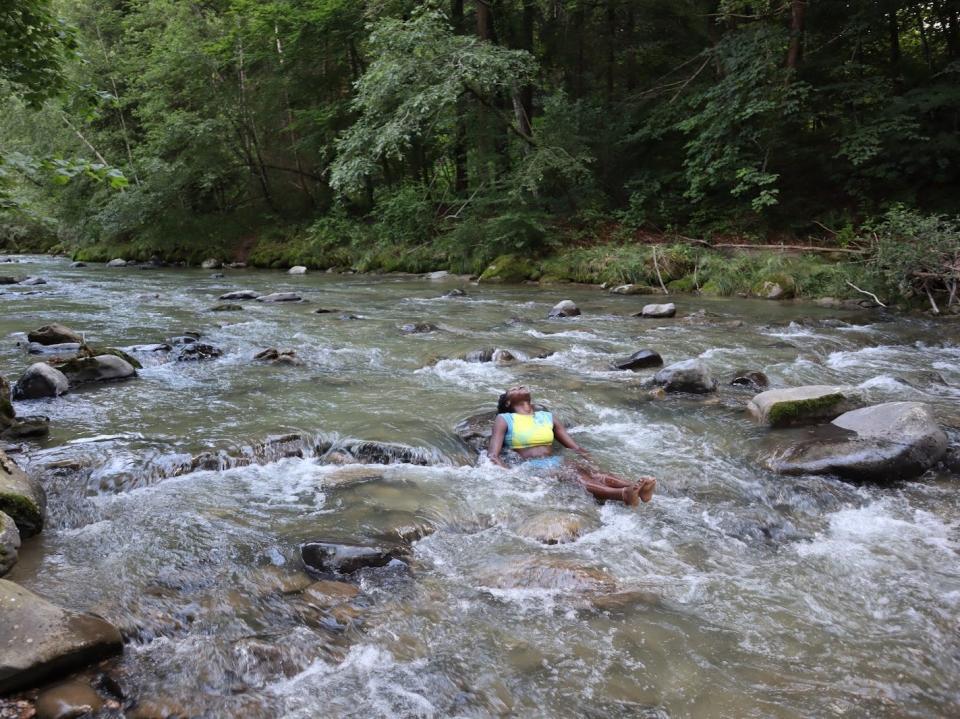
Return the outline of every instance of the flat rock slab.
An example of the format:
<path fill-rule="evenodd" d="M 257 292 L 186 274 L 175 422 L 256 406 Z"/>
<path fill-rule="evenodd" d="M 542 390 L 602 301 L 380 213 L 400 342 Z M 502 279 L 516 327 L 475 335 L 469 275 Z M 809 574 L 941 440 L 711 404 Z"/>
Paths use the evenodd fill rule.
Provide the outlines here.
<path fill-rule="evenodd" d="M 136 376 L 136 369 L 128 362 L 122 358 L 112 354 L 104 354 L 91 357 L 77 358 L 60 365 L 59 369 L 67 378 L 72 386 L 91 382 L 95 382 L 126 379 Z"/>
<path fill-rule="evenodd" d="M 647 349 L 643 349 L 633 353 L 627 358 L 614 363 L 615 368 L 621 370 L 635 370 L 652 367 L 658 367 L 664 364 L 662 357 L 657 352 Z"/>
<path fill-rule="evenodd" d="M 688 359 L 668 366 L 659 371 L 653 378 L 653 383 L 657 386 L 663 387 L 667 392 L 678 392 L 702 394 L 713 392 L 717 389 L 717 383 L 706 364 L 698 359 Z"/>
<path fill-rule="evenodd" d="M 831 439 L 803 442 L 769 461 L 770 467 L 778 473 L 791 475 L 814 474 L 833 474 L 850 479 L 878 481 L 891 481 L 915 477 L 936 464 L 947 452 L 948 440 L 929 407 L 921 402 L 892 402 L 850 411 L 837 417 L 831 424 L 842 435 Z"/>
<path fill-rule="evenodd" d="M 257 297 L 257 301 L 267 303 L 292 302 L 298 302 L 302 300 L 301 296 L 295 293 L 274 293 Z"/>
<path fill-rule="evenodd" d="M 218 297 L 219 300 L 253 300 L 258 299 L 261 295 L 255 291 L 249 290 L 240 290 L 226 293 Z"/>
<path fill-rule="evenodd" d="M 747 405 L 748 411 L 761 422 L 776 427 L 806 424 L 827 421 L 863 405 L 862 397 L 856 388 L 848 386 L 824 385 L 811 385 L 791 388 L 769 390 L 755 395 Z"/>
<path fill-rule="evenodd" d="M 14 583 L 0 579 L 0 612 L 4 620 L 0 623 L 0 695 L 37 685 L 46 680 L 64 675 L 109 655 L 122 652 L 122 639 L 119 631 L 112 625 L 96 616 L 69 611 L 55 605 Z"/>
<path fill-rule="evenodd" d="M 40 532 L 44 524 L 46 507 L 46 498 L 44 490 L 38 481 L 28 475 L 13 462 L 4 452 L 0 449 L 0 510 L 10 516 L 16 524 L 21 536 L 28 537 Z"/>

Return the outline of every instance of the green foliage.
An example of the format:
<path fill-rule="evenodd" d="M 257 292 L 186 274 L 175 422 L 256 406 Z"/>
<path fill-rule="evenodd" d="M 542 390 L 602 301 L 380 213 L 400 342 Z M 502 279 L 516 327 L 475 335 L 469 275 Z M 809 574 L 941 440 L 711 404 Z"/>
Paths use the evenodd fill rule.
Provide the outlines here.
<path fill-rule="evenodd" d="M 63 81 L 63 64 L 74 47 L 73 35 L 67 25 L 55 16 L 51 0 L 17 0 L 0 5 L 0 78 L 13 86 L 14 91 L 35 107 L 59 88 Z"/>

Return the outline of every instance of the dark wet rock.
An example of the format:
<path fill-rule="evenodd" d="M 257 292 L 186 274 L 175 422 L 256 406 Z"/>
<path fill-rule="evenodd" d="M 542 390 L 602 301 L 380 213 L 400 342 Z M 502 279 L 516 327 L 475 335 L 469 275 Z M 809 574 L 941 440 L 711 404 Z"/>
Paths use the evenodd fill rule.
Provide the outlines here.
<path fill-rule="evenodd" d="M 15 418 L 10 425 L 4 429 L 0 428 L 0 438 L 11 441 L 43 437 L 49 435 L 49 427 L 50 421 L 48 417 L 39 415 L 34 415 L 30 416 L 23 416 Z"/>
<path fill-rule="evenodd" d="M 428 322 L 418 322 L 416 323 L 408 323 L 403 325 L 399 328 L 402 333 L 409 334 L 419 334 L 435 332 L 439 329 L 435 324 Z"/>
<path fill-rule="evenodd" d="M 222 261 L 216 258 L 208 258 L 201 263 L 201 269 L 208 270 L 214 269 L 218 269 L 222 267 Z"/>
<path fill-rule="evenodd" d="M 359 440 L 352 440 L 337 445 L 332 449 L 348 453 L 356 462 L 368 464 L 410 464 L 422 466 L 428 466 L 436 463 L 436 458 L 426 449 L 399 444 Z"/>
<path fill-rule="evenodd" d="M 302 301 L 301 295 L 291 292 L 279 292 L 260 296 L 255 299 L 259 302 L 268 303 L 295 302 Z"/>
<path fill-rule="evenodd" d="M 304 543 L 300 548 L 301 557 L 309 572 L 318 575 L 341 574 L 350 574 L 367 567 L 382 567 L 403 555 L 398 548 L 389 548 L 352 544 L 342 544 L 322 541 Z"/>
<path fill-rule="evenodd" d="M 634 370 L 652 367 L 658 367 L 663 365 L 663 358 L 656 352 L 649 349 L 641 349 L 631 355 L 627 358 L 614 363 L 615 368 L 621 370 Z"/>
<path fill-rule="evenodd" d="M 457 288 L 449 290 L 441 296 L 448 298 L 462 297 L 467 296 L 467 292 L 462 289 Z"/>
<path fill-rule="evenodd" d="M 846 412 L 832 421 L 831 427 L 846 431 L 839 437 L 831 439 L 819 439 L 802 443 L 773 458 L 770 462 L 771 469 L 783 474 L 833 474 L 850 479 L 880 481 L 891 481 L 910 478 L 919 475 L 940 461 L 947 452 L 948 440 L 929 407 L 921 402 L 891 402 Z"/>
<path fill-rule="evenodd" d="M 338 317 L 339 320 L 343 321 L 360 320 L 364 318 L 362 316 L 351 313 L 341 313 Z"/>
<path fill-rule="evenodd" d="M 34 277 L 29 277 L 23 280 L 18 284 L 28 286 L 32 286 L 43 285 L 47 284 L 47 280 L 41 277 L 32 276 Z"/>
<path fill-rule="evenodd" d="M 840 299 L 829 297 L 821 297 L 813 300 L 813 304 L 820 307 L 831 309 L 859 310 L 868 309 L 873 309 L 880 306 L 876 301 L 868 298 Z"/>
<path fill-rule="evenodd" d="M 124 700 L 128 696 L 120 682 L 108 674 L 104 673 L 100 673 L 91 681 L 91 686 L 104 695 L 113 699 L 120 701 Z"/>
<path fill-rule="evenodd" d="M 16 412 L 11 401 L 12 394 L 10 386 L 4 377 L 0 374 L 0 433 L 15 422 Z"/>
<path fill-rule="evenodd" d="M 74 354 L 78 352 L 83 345 L 77 342 L 68 342 L 46 345 L 35 342 L 30 342 L 27 349 L 29 354 L 48 354 L 55 355 Z"/>
<path fill-rule="evenodd" d="M 505 363 L 511 362 L 517 359 L 509 350 L 497 348 L 483 348 L 485 349 L 474 350 L 461 356 L 462 361 L 473 363 L 484 363 L 488 362 Z"/>
<path fill-rule="evenodd" d="M 177 354 L 176 361 L 203 361 L 210 360 L 223 356 L 222 350 L 209 344 L 194 342 L 194 343 L 183 345 Z"/>
<path fill-rule="evenodd" d="M 87 263 L 80 261 L 75 261 L 70 264 L 71 269 L 72 268 L 80 268 L 87 267 Z"/>
<path fill-rule="evenodd" d="M 737 370 L 729 384 L 733 386 L 740 386 L 758 390 L 766 389 L 769 385 L 769 379 L 762 371 L 754 370 Z"/>
<path fill-rule="evenodd" d="M 224 278 L 225 275 L 221 272 L 216 272 L 209 275 L 210 279 L 220 279 Z"/>
<path fill-rule="evenodd" d="M 294 366 L 302 366 L 304 363 L 297 355 L 294 350 L 287 350 L 279 351 L 275 348 L 269 348 L 257 353 L 254 357 L 254 361 L 267 362 L 274 364 Z"/>
<path fill-rule="evenodd" d="M 338 310 L 330 309 L 326 308 L 318 308 L 312 312 L 318 314 L 330 314 L 335 313 L 340 311 Z"/>
<path fill-rule="evenodd" d="M 36 702 L 37 719 L 78 719 L 92 715 L 100 711 L 104 706 L 105 702 L 91 686 L 79 680 L 72 680 L 46 687 L 39 692 Z"/>
<path fill-rule="evenodd" d="M 581 315 L 581 311 L 573 301 L 569 300 L 562 300 L 553 307 L 548 314 L 548 318 L 567 318 Z"/>
<path fill-rule="evenodd" d="M 659 294 L 660 291 L 650 286 L 639 284 L 626 284 L 613 287 L 608 291 L 612 294 L 631 295 L 648 295 Z"/>
<path fill-rule="evenodd" d="M 126 719 L 190 719 L 194 717 L 209 716 L 209 714 L 189 708 L 187 703 L 170 697 L 155 697 L 138 698 L 134 706 L 124 712 Z"/>
<path fill-rule="evenodd" d="M 46 513 L 46 495 L 40 483 L 17 466 L 4 452 L 0 449 L 0 510 L 12 518 L 16 524 L 21 536 L 25 538 L 39 533 L 44 525 Z"/>
<path fill-rule="evenodd" d="M 43 681 L 60 677 L 109 655 L 122 651 L 122 639 L 118 629 L 96 616 L 68 611 L 9 581 L 0 579 L 0 604 L 4 609 L 4 621 L 0 623 L 0 695 L 33 686 Z"/>
<path fill-rule="evenodd" d="M 187 333 L 185 334 L 168 338 L 167 343 L 174 346 L 181 346 L 196 343 L 199 338 L 199 334 Z"/>
<path fill-rule="evenodd" d="M 550 545 L 567 543 L 575 541 L 592 527 L 586 517 L 574 513 L 549 511 L 540 513 L 524 521 L 517 527 L 516 532 L 520 536 Z"/>
<path fill-rule="evenodd" d="M 391 521 L 389 526 L 375 536 L 375 540 L 386 542 L 392 546 L 397 544 L 408 545 L 432 535 L 436 530 L 436 526 L 424 519 L 411 514 L 401 519 Z"/>
<path fill-rule="evenodd" d="M 676 307 L 674 303 L 664 303 L 662 304 L 648 304 L 644 306 L 640 312 L 633 315 L 648 318 L 667 318 L 674 317 L 676 313 Z"/>
<path fill-rule="evenodd" d="M 113 268 L 125 267 L 129 264 L 127 261 L 121 258 L 116 258 L 106 263 L 106 266 Z"/>
<path fill-rule="evenodd" d="M 325 608 L 332 607 L 354 599 L 360 592 L 359 588 L 355 585 L 345 582 L 330 580 L 321 580 L 310 583 L 301 593 L 302 598 L 312 604 Z"/>
<path fill-rule="evenodd" d="M 211 307 L 208 311 L 215 312 L 225 312 L 242 311 L 243 307 L 237 304 L 223 303 Z"/>
<path fill-rule="evenodd" d="M 855 387 L 830 385 L 811 385 L 791 388 L 769 390 L 756 395 L 749 402 L 747 408 L 750 413 L 761 422 L 774 427 L 779 427 L 820 422 L 832 419 L 863 404 L 861 393 Z"/>
<path fill-rule="evenodd" d="M 75 343 L 79 344 L 84 342 L 83 336 L 79 333 L 59 323 L 52 324 L 43 326 L 28 333 L 28 341 L 32 343 L 36 343 L 40 345 L 55 345 L 65 343 Z"/>
<path fill-rule="evenodd" d="M 702 394 L 716 391 L 717 383 L 706 364 L 698 359 L 689 359 L 672 364 L 662 369 L 654 376 L 653 381 L 655 385 L 662 387 L 668 392 L 681 392 Z"/>
<path fill-rule="evenodd" d="M 954 445 L 947 450 L 942 459 L 942 462 L 945 469 L 954 474 L 960 475 L 960 445 Z"/>
<path fill-rule="evenodd" d="M 12 395 L 14 400 L 27 400 L 58 396 L 68 391 L 70 386 L 69 379 L 59 370 L 42 361 L 32 365 L 25 371 L 14 386 Z"/>
<path fill-rule="evenodd" d="M 0 285 L 11 285 L 18 284 L 27 278 L 20 276 L 21 277 L 7 276 L 0 276 Z"/>
<path fill-rule="evenodd" d="M 291 267 L 287 270 L 287 274 L 294 275 L 305 275 L 308 271 L 306 267 L 301 265 Z"/>
<path fill-rule="evenodd" d="M 59 365 L 59 369 L 68 379 L 71 387 L 87 383 L 121 380 L 135 377 L 137 373 L 135 368 L 123 358 L 113 354 L 103 354 L 90 357 L 81 357 L 67 361 Z"/>
<path fill-rule="evenodd" d="M 16 563 L 18 559 L 18 553 L 21 543 L 20 533 L 13 519 L 5 513 L 0 510 L 0 578 L 8 573 Z"/>
<path fill-rule="evenodd" d="M 259 298 L 260 294 L 251 290 L 239 290 L 237 291 L 232 291 L 224 294 L 218 297 L 219 300 L 254 300 Z"/>

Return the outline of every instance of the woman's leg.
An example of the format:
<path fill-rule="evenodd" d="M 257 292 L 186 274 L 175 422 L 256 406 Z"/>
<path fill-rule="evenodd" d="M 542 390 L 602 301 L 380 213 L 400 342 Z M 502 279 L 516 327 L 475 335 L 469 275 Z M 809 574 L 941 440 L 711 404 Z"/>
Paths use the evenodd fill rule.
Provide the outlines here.
<path fill-rule="evenodd" d="M 614 475 L 609 474 L 597 471 L 589 467 L 582 467 L 582 471 L 589 476 L 589 481 L 615 488 L 622 488 L 636 485 L 638 487 L 640 500 L 646 503 L 652 499 L 656 486 L 656 479 L 652 477 L 641 477 L 635 482 L 630 482 Z"/>
<path fill-rule="evenodd" d="M 582 487 L 597 499 L 621 501 L 630 506 L 636 506 L 639 502 L 641 490 L 638 484 L 625 483 L 619 486 L 612 486 L 604 482 L 597 482 L 588 470 L 577 467 L 578 480 Z"/>

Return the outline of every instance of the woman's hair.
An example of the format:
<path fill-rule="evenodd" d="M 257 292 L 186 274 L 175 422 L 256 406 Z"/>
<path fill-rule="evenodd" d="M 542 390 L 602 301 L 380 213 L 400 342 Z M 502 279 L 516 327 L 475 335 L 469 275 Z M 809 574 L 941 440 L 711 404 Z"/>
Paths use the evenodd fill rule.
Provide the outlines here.
<path fill-rule="evenodd" d="M 508 394 L 505 392 L 500 395 L 498 399 L 497 410 L 499 414 L 509 413 L 511 408 L 509 401 Z"/>

